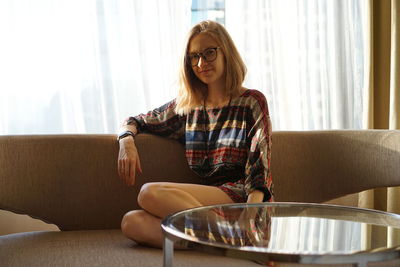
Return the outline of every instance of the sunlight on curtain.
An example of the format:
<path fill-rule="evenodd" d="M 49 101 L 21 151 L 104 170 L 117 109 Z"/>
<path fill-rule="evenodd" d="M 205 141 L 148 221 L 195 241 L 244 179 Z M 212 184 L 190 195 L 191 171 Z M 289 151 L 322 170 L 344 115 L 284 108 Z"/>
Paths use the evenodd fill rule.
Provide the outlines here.
<path fill-rule="evenodd" d="M 126 117 L 160 105 L 173 98 L 175 94 L 173 85 L 175 81 L 177 61 L 181 52 L 182 41 L 190 26 L 190 0 L 157 0 L 135 1 L 87 0 L 83 1 L 37 0 L 2 0 L 0 4 L 0 134 L 84 133 L 115 133 L 120 122 Z"/>
<path fill-rule="evenodd" d="M 358 129 L 362 129 L 363 107 L 364 56 L 365 12 L 364 1 L 284 0 L 277 1 L 269 0 L 225 0 L 226 27 L 231 34 L 248 67 L 248 75 L 245 85 L 250 88 L 255 88 L 264 92 L 267 97 L 274 130 Z M 313 249 L 321 251 L 343 245 L 353 247 L 361 244 L 361 229 L 356 229 L 351 225 L 332 226 L 330 222 L 322 223 L 309 221 L 305 218 L 299 218 L 298 223 L 279 229 L 272 227 L 276 232 L 271 235 L 275 237 L 270 246 L 276 248 L 292 246 L 293 250 L 300 249 L 307 251 Z M 325 243 L 314 243 L 313 238 L 301 239 L 293 233 L 295 228 L 303 232 L 307 223 L 313 224 L 313 229 L 322 229 L 326 236 Z M 326 229 L 348 232 L 343 239 L 333 239 L 334 233 Z M 314 236 L 311 232 L 306 236 Z"/>
<path fill-rule="evenodd" d="M 279 1 L 267 0 L 226 0 L 226 27 L 231 34 L 246 62 L 248 67 L 247 87 L 259 89 L 267 95 L 274 130 L 298 130 L 362 128 L 363 55 L 363 35 L 365 31 L 362 21 L 364 2 L 360 0 L 346 1 L 308 0 L 283 0 Z"/>
<path fill-rule="evenodd" d="M 315 252 L 324 253 L 331 251 L 341 252 L 342 251 L 356 251 L 361 249 L 361 224 L 349 221 L 331 220 L 333 219 L 314 218 L 298 216 L 299 217 L 289 219 L 285 217 L 273 217 L 271 220 L 271 239 L 267 247 L 276 251 L 282 250 L 296 252 L 301 251 L 306 254 Z M 339 232 L 344 234 L 337 235 L 338 231 Z"/>
<path fill-rule="evenodd" d="M 50 0 L 4 0 L 0 2 L 0 134 L 87 133 L 115 133 L 120 122 L 127 116 L 147 111 L 163 104 L 175 97 L 178 62 L 182 47 L 182 43 L 191 25 L 191 0 L 149 0 L 145 1 L 127 0 L 118 1 L 106 0 L 68 1 Z M 245 86 L 263 91 L 268 98 L 274 130 L 308 130 L 321 129 L 362 128 L 364 71 L 363 16 L 364 0 L 339 1 L 317 0 L 225 0 L 225 24 L 242 54 L 249 70 Z"/>

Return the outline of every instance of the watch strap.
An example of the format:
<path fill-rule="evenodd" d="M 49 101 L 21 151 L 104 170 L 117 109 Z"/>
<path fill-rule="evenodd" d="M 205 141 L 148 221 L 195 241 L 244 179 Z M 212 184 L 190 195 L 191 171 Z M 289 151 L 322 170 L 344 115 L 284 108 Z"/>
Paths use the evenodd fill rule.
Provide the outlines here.
<path fill-rule="evenodd" d="M 125 131 L 119 134 L 118 135 L 117 140 L 119 141 L 124 138 L 128 136 L 130 136 L 134 137 L 135 135 L 136 134 L 131 131 Z"/>

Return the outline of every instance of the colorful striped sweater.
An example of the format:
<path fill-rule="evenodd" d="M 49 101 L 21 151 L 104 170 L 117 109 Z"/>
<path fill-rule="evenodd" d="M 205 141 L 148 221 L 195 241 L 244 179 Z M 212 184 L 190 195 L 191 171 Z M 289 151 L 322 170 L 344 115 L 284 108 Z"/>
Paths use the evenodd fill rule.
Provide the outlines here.
<path fill-rule="evenodd" d="M 174 100 L 148 113 L 128 118 L 125 123 L 129 125 L 135 124 L 139 133 L 144 132 L 175 139 L 185 145 L 187 162 L 192 170 L 204 179 L 204 184 L 220 186 L 226 183 L 232 183 L 243 181 L 246 195 L 257 189 L 264 192 L 264 201 L 273 201 L 273 184 L 270 170 L 271 150 L 271 125 L 266 98 L 260 91 L 248 89 L 238 97 L 233 98 L 228 106 L 204 110 L 203 106 L 196 107 L 187 115 L 182 116 L 175 113 L 176 102 Z"/>

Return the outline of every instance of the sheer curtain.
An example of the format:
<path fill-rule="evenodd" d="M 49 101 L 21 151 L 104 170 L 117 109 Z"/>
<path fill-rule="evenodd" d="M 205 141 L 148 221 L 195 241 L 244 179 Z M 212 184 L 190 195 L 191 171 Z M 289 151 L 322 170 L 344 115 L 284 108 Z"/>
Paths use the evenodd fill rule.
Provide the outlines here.
<path fill-rule="evenodd" d="M 182 42 L 191 26 L 191 0 L 185 0 L 88 0 L 84 1 L 38 0 L 2 0 L 0 6 L 0 134 L 87 133 L 115 133 L 119 124 L 125 117 L 152 109 L 172 99 L 176 93 L 175 82 L 179 56 L 182 49 Z M 245 85 L 262 91 L 267 95 L 274 130 L 308 130 L 319 129 L 362 128 L 364 73 L 364 28 L 363 19 L 364 0 L 339 1 L 319 0 L 225 0 L 225 24 L 244 58 L 249 70 Z"/>
<path fill-rule="evenodd" d="M 267 95 L 274 130 L 300 130 L 362 128 L 363 97 L 363 55 L 364 51 L 363 36 L 365 31 L 363 21 L 364 1 L 355 0 L 345 1 L 313 0 L 255 0 L 251 1 L 241 0 L 226 0 L 226 26 L 244 57 L 248 67 L 247 87 L 259 89 Z"/>
<path fill-rule="evenodd" d="M 246 62 L 248 67 L 247 87 L 259 89 L 265 93 L 267 97 L 274 130 L 309 130 L 332 129 L 361 129 L 363 116 L 364 72 L 364 36 L 366 31 L 365 4 L 363 0 L 336 1 L 326 0 L 255 0 L 251 1 L 241 0 L 226 0 L 226 27 L 231 34 Z M 339 242 L 351 245 L 358 244 L 362 237 L 360 229 L 355 229 L 349 226 L 335 230 L 353 233 L 340 240 L 330 238 L 334 233 L 326 230 L 327 244 L 313 244 L 313 239 L 301 240 L 291 234 L 290 227 L 274 230 L 276 238 L 271 246 L 279 247 L 284 244 L 291 244 L 297 248 L 306 249 L 313 247 L 322 251 L 328 246 L 335 247 Z M 303 218 L 299 218 L 298 224 L 292 226 L 302 230 L 305 222 Z M 327 229 L 325 223 L 315 223 L 314 228 Z M 353 241 L 349 242 L 349 236 Z"/>
<path fill-rule="evenodd" d="M 146 111 L 151 107 L 159 106 L 175 96 L 174 86 L 177 62 L 181 49 L 182 41 L 190 27 L 190 0 L 148 0 L 144 1 L 80 0 L 63 1 L 57 0 L 2 0 L 0 6 L 0 134 L 86 133 L 115 133 L 120 122 L 129 115 Z"/>
<path fill-rule="evenodd" d="M 311 253 L 316 251 L 320 253 L 326 253 L 333 250 L 340 251 L 356 251 L 361 249 L 361 229 L 363 224 L 360 224 L 349 221 L 342 221 L 330 219 L 319 218 L 319 219 L 302 216 L 301 215 L 295 218 L 291 217 L 289 218 L 276 216 L 271 219 L 271 238 L 267 248 L 275 250 L 285 249 L 293 252 L 297 251 L 301 251 L 305 253 Z M 344 233 L 343 236 L 337 235 L 336 232 Z"/>

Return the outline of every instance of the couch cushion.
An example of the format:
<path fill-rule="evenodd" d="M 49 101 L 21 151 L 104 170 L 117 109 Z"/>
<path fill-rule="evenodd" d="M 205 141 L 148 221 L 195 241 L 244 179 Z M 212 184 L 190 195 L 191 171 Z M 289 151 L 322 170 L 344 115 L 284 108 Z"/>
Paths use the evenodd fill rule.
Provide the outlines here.
<path fill-rule="evenodd" d="M 139 246 L 123 236 L 120 230 L 91 230 L 89 231 L 42 232 L 35 232 L 6 235 L 0 237 L 0 252 L 1 266 L 162 266 L 163 260 L 162 250 Z M 174 258 L 174 266 L 260 266 L 250 261 L 238 259 L 233 259 L 220 256 L 208 255 L 204 253 L 193 251 L 175 251 Z"/>

